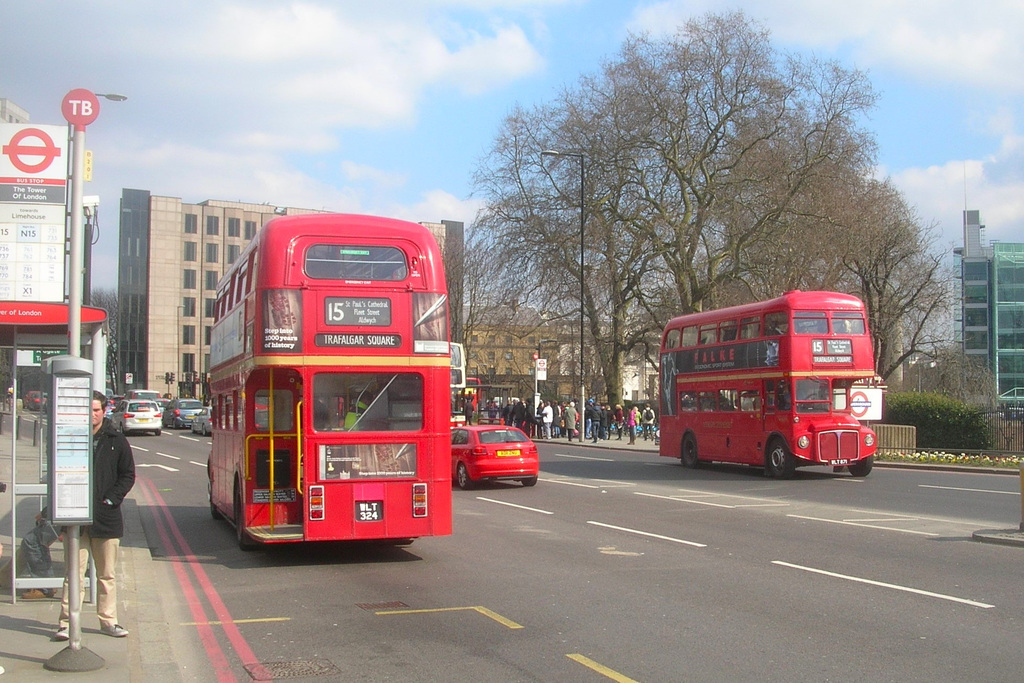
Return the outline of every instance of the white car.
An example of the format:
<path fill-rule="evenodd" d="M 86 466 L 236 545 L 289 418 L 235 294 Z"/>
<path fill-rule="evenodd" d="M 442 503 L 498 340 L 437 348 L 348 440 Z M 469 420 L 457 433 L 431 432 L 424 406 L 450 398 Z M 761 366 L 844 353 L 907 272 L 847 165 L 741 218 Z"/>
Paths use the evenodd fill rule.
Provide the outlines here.
<path fill-rule="evenodd" d="M 162 411 L 156 402 L 149 400 L 123 399 L 116 406 L 109 417 L 114 427 L 126 435 L 136 432 L 150 432 L 158 436 L 161 434 L 162 422 Z"/>

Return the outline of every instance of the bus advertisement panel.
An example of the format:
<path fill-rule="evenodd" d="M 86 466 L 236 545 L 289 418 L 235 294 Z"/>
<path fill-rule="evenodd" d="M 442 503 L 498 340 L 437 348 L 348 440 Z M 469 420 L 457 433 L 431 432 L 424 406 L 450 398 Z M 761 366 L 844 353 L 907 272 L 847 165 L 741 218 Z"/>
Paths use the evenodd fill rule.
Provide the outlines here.
<path fill-rule="evenodd" d="M 218 285 L 211 344 L 212 448 L 208 467 L 211 513 L 234 523 L 240 546 L 247 549 L 263 543 L 341 540 L 407 539 L 452 533 L 449 410 L 450 354 L 445 276 L 437 243 L 425 226 L 386 218 L 333 214 L 276 217 L 264 226 Z"/>
<path fill-rule="evenodd" d="M 853 476 L 866 476 L 872 468 L 876 435 L 855 418 L 851 398 L 854 382 L 874 378 L 873 350 L 863 303 L 854 297 L 840 293 L 791 291 L 778 299 L 673 318 L 663 332 L 660 353 L 661 456 L 678 458 L 687 468 L 714 461 L 763 466 L 768 477 L 789 478 L 798 466 L 825 465 L 847 469 Z"/>

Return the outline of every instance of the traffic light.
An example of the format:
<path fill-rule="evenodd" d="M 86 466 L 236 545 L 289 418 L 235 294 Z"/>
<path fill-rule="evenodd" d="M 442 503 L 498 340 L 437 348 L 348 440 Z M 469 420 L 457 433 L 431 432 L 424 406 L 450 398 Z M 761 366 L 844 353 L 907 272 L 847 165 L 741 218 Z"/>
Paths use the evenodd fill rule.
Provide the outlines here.
<path fill-rule="evenodd" d="M 174 372 L 170 372 L 169 374 L 168 372 L 168 383 L 172 385 L 175 381 L 175 374 Z"/>

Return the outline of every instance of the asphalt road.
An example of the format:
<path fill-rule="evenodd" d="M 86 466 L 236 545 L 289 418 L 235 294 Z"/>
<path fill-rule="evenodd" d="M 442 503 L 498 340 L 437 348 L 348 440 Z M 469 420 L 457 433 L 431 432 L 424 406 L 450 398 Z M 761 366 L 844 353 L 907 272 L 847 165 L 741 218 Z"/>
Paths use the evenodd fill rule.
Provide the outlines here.
<path fill-rule="evenodd" d="M 167 641 L 188 680 L 265 680 L 289 677 L 307 680 L 582 681 L 830 681 L 1019 680 L 1024 658 L 1019 644 L 1024 595 L 1020 589 L 1022 549 L 974 542 L 970 533 L 982 528 L 1017 527 L 1021 517 L 1020 483 L 1017 477 L 877 468 L 864 480 L 824 470 L 802 470 L 790 482 L 765 479 L 758 470 L 725 466 L 692 471 L 652 454 L 543 443 L 541 481 L 533 489 L 505 483 L 454 493 L 454 535 L 420 539 L 407 548 L 338 544 L 275 547 L 246 554 L 237 548 L 231 526 L 211 519 L 206 497 L 205 462 L 209 439 L 166 430 L 161 437 L 131 437 L 139 467 L 138 495 L 169 631 Z"/>

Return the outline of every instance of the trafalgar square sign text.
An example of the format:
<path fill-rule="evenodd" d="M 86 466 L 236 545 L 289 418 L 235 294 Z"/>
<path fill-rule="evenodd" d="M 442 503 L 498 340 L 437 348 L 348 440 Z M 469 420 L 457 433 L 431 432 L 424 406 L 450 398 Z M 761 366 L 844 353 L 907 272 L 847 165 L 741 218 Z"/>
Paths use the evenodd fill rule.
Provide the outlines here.
<path fill-rule="evenodd" d="M 63 302 L 65 289 L 66 213 L 68 161 L 68 134 L 66 126 L 4 123 L 0 125 L 0 301 Z"/>

